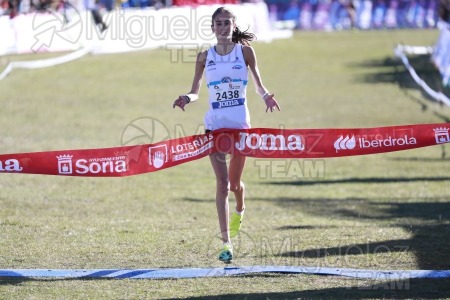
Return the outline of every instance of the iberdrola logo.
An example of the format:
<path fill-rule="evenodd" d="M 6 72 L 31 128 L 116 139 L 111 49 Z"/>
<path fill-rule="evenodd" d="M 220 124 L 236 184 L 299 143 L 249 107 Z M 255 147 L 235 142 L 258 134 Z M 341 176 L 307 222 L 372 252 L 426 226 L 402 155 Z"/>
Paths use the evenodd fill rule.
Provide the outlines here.
<path fill-rule="evenodd" d="M 338 150 L 341 150 L 354 149 L 356 145 L 356 140 L 354 134 L 350 139 L 349 135 L 345 136 L 345 138 L 342 134 L 335 142 L 334 145 L 335 150 L 336 148 L 336 152 L 338 152 Z"/>

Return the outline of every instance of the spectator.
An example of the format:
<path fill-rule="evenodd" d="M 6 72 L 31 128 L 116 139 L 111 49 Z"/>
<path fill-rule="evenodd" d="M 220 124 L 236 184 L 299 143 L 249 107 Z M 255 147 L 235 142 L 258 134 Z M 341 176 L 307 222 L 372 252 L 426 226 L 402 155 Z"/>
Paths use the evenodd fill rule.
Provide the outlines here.
<path fill-rule="evenodd" d="M 439 18 L 444 21 L 450 23 L 450 0 L 440 0 L 438 11 Z"/>
<path fill-rule="evenodd" d="M 298 23 L 300 16 L 300 9 L 297 0 L 292 0 L 290 3 L 289 7 L 283 15 L 283 20 L 289 21 L 295 21 L 296 27 L 298 27 Z"/>
<path fill-rule="evenodd" d="M 91 14 L 96 26 L 99 27 L 100 31 L 102 32 L 106 30 L 108 26 L 104 23 L 100 10 L 99 0 L 89 1 L 90 0 L 85 0 L 84 4 L 85 8 L 91 12 Z"/>
<path fill-rule="evenodd" d="M 10 17 L 10 18 L 14 18 L 19 12 L 19 10 L 20 0 L 9 0 L 8 3 L 8 13 Z"/>
<path fill-rule="evenodd" d="M 341 3 L 343 7 L 347 14 L 350 21 L 350 27 L 353 28 L 355 27 L 356 21 L 356 10 L 354 4 L 352 0 L 340 0 Z"/>
<path fill-rule="evenodd" d="M 8 7 L 9 9 L 8 1 L 6 0 L 0 0 L 0 16 L 8 14 Z"/>

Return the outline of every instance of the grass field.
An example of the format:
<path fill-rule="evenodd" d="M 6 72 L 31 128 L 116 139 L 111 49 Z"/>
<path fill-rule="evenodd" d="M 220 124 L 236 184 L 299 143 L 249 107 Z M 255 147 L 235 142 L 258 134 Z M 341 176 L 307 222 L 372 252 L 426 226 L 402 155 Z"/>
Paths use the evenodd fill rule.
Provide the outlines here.
<path fill-rule="evenodd" d="M 241 237 L 235 241 L 235 266 L 279 265 L 380 269 L 450 269 L 450 147 L 446 145 L 388 154 L 310 161 L 322 167 L 321 172 L 291 172 L 292 160 L 269 160 L 271 169 L 263 173 L 260 160 L 249 158 L 244 176 L 247 189 L 247 210 Z M 79 178 L 2 174 L 0 181 L 0 268 L 37 268 L 41 269 L 215 267 L 224 266 L 216 258 L 219 231 L 214 201 L 215 182 L 208 158 L 154 173 L 124 178 Z M 38 70 L 16 70 L 0 83 L 0 153 L 12 153 L 68 149 L 113 147 L 123 144 L 129 125 L 153 117 L 163 124 L 171 137 L 181 134 L 189 135 L 199 132 L 207 105 L 206 88 L 202 87 L 201 100 L 187 107 L 186 112 L 172 109 L 173 99 L 190 88 L 194 65 L 190 62 L 174 62 L 170 51 L 161 49 L 117 55 L 89 56 L 64 65 Z M 417 88 L 400 62 L 394 59 L 393 49 L 396 44 L 433 45 L 437 39 L 438 31 L 402 31 L 339 32 L 333 33 L 297 32 L 293 39 L 254 44 L 264 82 L 274 92 L 282 107 L 282 112 L 266 115 L 264 106 L 250 85 L 248 93 L 253 127 L 319 128 L 365 127 L 450 122 L 450 109 L 430 100 Z M 450 298 L 450 279 L 391 281 L 381 280 L 359 280 L 328 276 L 266 274 L 221 278 L 170 280 L 59 280 L 0 278 L 0 299 L 84 299 L 205 298 L 212 297 L 257 299 L 330 298 L 354 299 L 381 298 Z M 411 60 L 433 88 L 440 88 L 439 79 L 426 56 Z M 53 55 L 43 55 L 2 57 L 0 69 L 8 61 L 43 58 Z"/>

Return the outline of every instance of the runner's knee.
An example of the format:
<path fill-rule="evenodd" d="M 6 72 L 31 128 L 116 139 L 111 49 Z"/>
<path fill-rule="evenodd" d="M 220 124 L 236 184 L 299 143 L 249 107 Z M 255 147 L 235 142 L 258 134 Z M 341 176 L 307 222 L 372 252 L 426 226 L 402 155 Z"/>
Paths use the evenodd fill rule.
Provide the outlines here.
<path fill-rule="evenodd" d="M 244 183 L 241 181 L 239 182 L 237 182 L 233 183 L 233 181 L 230 185 L 230 191 L 234 192 L 238 192 L 244 189 L 245 187 Z"/>

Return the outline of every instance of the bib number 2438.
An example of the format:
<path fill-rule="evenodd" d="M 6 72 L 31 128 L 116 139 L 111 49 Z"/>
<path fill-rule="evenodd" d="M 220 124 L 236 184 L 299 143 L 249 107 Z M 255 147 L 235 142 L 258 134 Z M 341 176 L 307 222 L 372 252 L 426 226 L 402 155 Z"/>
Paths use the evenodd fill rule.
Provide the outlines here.
<path fill-rule="evenodd" d="M 237 90 L 233 90 L 235 91 L 227 91 L 220 93 L 216 93 L 217 99 L 217 101 L 226 100 L 236 99 L 239 98 L 239 91 Z"/>

